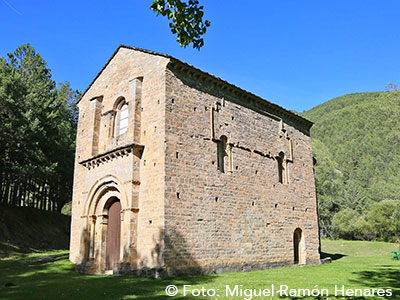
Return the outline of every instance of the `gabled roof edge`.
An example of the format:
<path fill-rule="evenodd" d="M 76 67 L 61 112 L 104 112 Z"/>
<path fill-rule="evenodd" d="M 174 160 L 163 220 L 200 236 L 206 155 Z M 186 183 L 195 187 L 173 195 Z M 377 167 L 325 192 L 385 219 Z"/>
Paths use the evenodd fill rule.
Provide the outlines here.
<path fill-rule="evenodd" d="M 278 105 L 265 99 L 250 92 L 241 88 L 222 79 L 221 78 L 199 69 L 170 55 L 152 51 L 140 48 L 123 45 L 121 43 L 114 52 L 86 89 L 82 94 L 77 103 L 78 104 L 86 93 L 91 87 L 94 83 L 118 52 L 122 48 L 134 50 L 153 55 L 161 56 L 170 59 L 175 62 L 183 65 L 196 71 L 201 73 L 214 79 L 230 86 L 259 100 L 267 102 L 271 106 L 275 108 L 300 120 L 307 125 L 309 130 L 314 123 L 301 116 Z"/>
<path fill-rule="evenodd" d="M 77 103 L 78 104 L 97 79 L 108 65 L 122 47 L 123 48 L 139 51 L 145 53 L 160 56 L 164 56 L 162 57 L 173 59 L 173 57 L 169 55 L 152 51 L 140 48 L 123 45 L 122 44 L 117 47 L 117 48 L 108 60 L 89 85 L 78 100 Z"/>

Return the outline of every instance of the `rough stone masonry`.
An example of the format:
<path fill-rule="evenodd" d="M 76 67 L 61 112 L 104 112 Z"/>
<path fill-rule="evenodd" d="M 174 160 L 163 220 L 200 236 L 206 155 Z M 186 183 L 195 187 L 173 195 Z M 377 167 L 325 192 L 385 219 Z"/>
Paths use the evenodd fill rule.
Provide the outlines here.
<path fill-rule="evenodd" d="M 79 115 L 74 182 L 70 252 L 70 259 L 82 272 L 102 274 L 109 273 L 118 274 L 125 273 L 155 276 L 256 270 L 287 265 L 319 264 L 319 241 L 316 198 L 310 137 L 311 122 L 283 108 L 170 56 L 133 47 L 119 46 L 79 100 Z"/>

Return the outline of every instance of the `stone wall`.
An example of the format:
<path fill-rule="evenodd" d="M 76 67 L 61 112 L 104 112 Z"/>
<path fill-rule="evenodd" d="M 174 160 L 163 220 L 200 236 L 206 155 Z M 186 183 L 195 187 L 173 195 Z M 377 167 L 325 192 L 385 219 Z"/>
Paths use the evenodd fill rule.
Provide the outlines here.
<path fill-rule="evenodd" d="M 204 79 L 185 67 L 179 68 L 171 66 L 167 71 L 166 132 L 167 141 L 166 158 L 166 198 L 165 202 L 166 236 L 165 262 L 169 273 L 226 271 L 260 269 L 276 266 L 293 264 L 293 236 L 296 228 L 300 228 L 303 233 L 307 264 L 319 263 L 319 243 L 312 155 L 309 133 L 307 129 L 266 111 L 261 111 L 249 100 L 245 101 L 231 91 L 221 89 L 210 80 Z M 217 146 L 221 136 L 226 136 L 229 152 L 225 159 L 224 173 L 218 169 Z M 279 183 L 277 157 L 283 151 L 287 157 L 288 183 Z"/>
<path fill-rule="evenodd" d="M 121 199 L 122 209 L 122 220 L 121 257 L 129 257 L 121 262 L 131 264 L 133 267 L 153 267 L 160 264 L 161 257 L 159 250 L 162 244 L 162 234 L 164 226 L 164 188 L 165 90 L 165 69 L 168 59 L 123 48 L 119 48 L 106 67 L 100 74 L 80 101 L 74 182 L 74 188 L 71 231 L 70 260 L 79 265 L 87 258 L 90 236 L 90 221 L 85 208 L 90 200 L 92 190 L 110 181 L 110 176 L 118 182 L 118 190 L 126 194 L 126 205 Z M 113 113 L 116 100 L 123 98 L 129 103 L 129 131 L 118 138 L 113 137 Z M 108 160 L 102 161 L 92 167 L 82 166 L 81 162 L 108 152 L 133 142 L 144 145 L 144 152 L 136 157 L 133 152 Z M 100 273 L 102 265 L 94 271 Z M 101 216 L 97 216 L 97 220 L 101 221 Z M 105 247 L 95 243 L 96 247 Z M 137 103 L 140 97 L 141 103 Z"/>

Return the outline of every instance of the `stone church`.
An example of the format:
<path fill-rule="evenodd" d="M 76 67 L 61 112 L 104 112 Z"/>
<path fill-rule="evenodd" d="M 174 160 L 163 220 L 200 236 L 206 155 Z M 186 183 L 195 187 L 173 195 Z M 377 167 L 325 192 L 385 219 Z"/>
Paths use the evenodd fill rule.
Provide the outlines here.
<path fill-rule="evenodd" d="M 70 259 L 83 272 L 101 274 L 119 274 L 124 273 L 155 276 L 256 270 L 288 265 L 319 264 L 319 240 L 316 198 L 310 137 L 311 122 L 294 113 L 168 55 L 120 45 L 84 93 L 79 103 L 79 117 L 76 149 L 70 251 Z"/>

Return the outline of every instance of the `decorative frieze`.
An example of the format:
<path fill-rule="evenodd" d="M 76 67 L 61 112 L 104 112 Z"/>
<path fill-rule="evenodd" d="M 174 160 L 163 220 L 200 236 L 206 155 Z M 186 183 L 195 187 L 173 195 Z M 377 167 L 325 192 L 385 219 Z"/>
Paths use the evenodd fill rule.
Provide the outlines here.
<path fill-rule="evenodd" d="M 142 155 L 144 149 L 144 145 L 139 144 L 135 143 L 131 143 L 131 144 L 119 147 L 115 149 L 102 153 L 80 162 L 79 163 L 89 170 L 98 166 L 102 164 L 107 163 L 116 159 L 124 157 L 133 154 L 140 158 Z"/>

